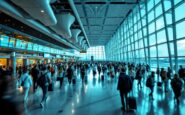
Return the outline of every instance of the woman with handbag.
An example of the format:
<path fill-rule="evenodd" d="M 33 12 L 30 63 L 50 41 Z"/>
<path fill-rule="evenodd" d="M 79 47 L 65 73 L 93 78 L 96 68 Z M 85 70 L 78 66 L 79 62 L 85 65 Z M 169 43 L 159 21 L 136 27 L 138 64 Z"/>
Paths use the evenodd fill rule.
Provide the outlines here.
<path fill-rule="evenodd" d="M 26 67 L 23 67 L 23 74 L 21 76 L 19 81 L 21 86 L 23 87 L 24 91 L 24 104 L 26 104 L 28 99 L 28 96 L 30 88 L 31 87 L 33 83 L 32 84 L 32 79 L 30 75 L 29 76 L 28 71 Z"/>

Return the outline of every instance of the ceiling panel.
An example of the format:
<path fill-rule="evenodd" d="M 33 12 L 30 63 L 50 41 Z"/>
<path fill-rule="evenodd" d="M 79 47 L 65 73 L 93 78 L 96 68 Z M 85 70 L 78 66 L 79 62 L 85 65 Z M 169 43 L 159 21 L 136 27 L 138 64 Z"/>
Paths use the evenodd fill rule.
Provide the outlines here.
<path fill-rule="evenodd" d="M 123 20 L 123 18 L 106 18 L 105 23 L 107 25 L 119 25 Z"/>
<path fill-rule="evenodd" d="M 78 12 L 80 17 L 85 17 L 84 11 L 82 7 L 82 5 L 76 5 L 77 12 Z"/>
<path fill-rule="evenodd" d="M 103 18 L 89 18 L 88 21 L 89 21 L 89 25 L 92 25 L 90 26 L 95 25 L 103 25 Z"/>
<path fill-rule="evenodd" d="M 81 18 L 82 23 L 83 25 L 87 25 L 87 21 L 86 18 Z"/>
<path fill-rule="evenodd" d="M 111 35 L 116 31 L 103 31 L 102 34 L 105 35 L 109 35 L 110 34 Z"/>
<path fill-rule="evenodd" d="M 103 29 L 104 31 L 109 30 L 114 30 L 115 31 L 116 30 L 118 26 L 104 26 Z"/>
<path fill-rule="evenodd" d="M 101 31 L 102 30 L 102 26 L 90 26 L 90 31 L 93 31 L 91 32 L 96 31 Z"/>
<path fill-rule="evenodd" d="M 106 8 L 107 6 L 105 3 L 104 5 L 100 4 L 87 4 L 86 3 L 85 8 L 87 15 L 87 17 L 104 17 L 106 12 Z"/>
<path fill-rule="evenodd" d="M 84 26 L 85 31 L 89 31 L 88 26 Z"/>
<path fill-rule="evenodd" d="M 120 17 L 124 18 L 128 12 L 133 6 L 134 5 L 129 5 L 121 4 L 123 5 L 115 4 L 110 4 L 108 10 L 107 18 L 108 17 Z M 114 12 L 113 10 L 114 8 Z"/>
<path fill-rule="evenodd" d="M 82 22 L 85 27 L 85 28 L 87 35 L 88 38 L 91 45 L 94 46 L 98 44 L 104 45 L 110 40 L 111 36 L 113 36 L 117 29 L 125 18 L 129 11 L 134 7 L 137 0 L 74 0 L 74 1 L 78 7 L 77 10 L 83 10 L 84 7 L 84 12 L 80 11 L 81 14 L 79 14 L 81 18 Z M 81 5 L 81 7 L 80 7 L 77 5 Z"/>

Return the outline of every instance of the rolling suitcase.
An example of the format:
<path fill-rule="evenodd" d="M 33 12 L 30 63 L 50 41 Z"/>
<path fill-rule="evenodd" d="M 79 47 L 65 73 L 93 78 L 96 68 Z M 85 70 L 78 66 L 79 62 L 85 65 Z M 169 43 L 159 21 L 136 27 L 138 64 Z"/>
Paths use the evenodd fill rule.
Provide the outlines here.
<path fill-rule="evenodd" d="M 136 98 L 134 97 L 128 97 L 128 101 L 129 109 L 132 110 L 136 110 L 137 109 Z"/>
<path fill-rule="evenodd" d="M 132 95 L 130 94 L 128 98 L 128 102 L 129 110 L 136 110 L 137 108 L 136 98 L 133 96 L 134 94 L 132 90 L 131 93 L 132 91 Z"/>

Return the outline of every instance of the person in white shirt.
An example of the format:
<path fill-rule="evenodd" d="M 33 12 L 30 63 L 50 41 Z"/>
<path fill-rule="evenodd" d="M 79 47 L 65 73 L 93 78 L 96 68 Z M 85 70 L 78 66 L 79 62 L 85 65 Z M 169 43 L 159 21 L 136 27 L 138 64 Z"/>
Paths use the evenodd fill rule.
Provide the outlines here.
<path fill-rule="evenodd" d="M 29 76 L 28 71 L 26 67 L 24 67 L 23 70 L 23 74 L 21 76 L 19 81 L 21 86 L 23 87 L 24 91 L 24 104 L 26 104 L 28 99 L 29 92 L 30 88 L 31 87 L 33 83 L 32 84 L 32 79 L 30 75 Z"/>

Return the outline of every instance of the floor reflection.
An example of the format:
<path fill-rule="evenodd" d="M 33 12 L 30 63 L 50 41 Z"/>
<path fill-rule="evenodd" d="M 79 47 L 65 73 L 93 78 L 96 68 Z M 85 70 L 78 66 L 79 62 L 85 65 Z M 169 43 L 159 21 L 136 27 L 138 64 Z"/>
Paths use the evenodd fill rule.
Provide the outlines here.
<path fill-rule="evenodd" d="M 120 108 L 121 106 L 120 98 L 117 89 L 117 75 L 114 79 L 110 79 L 106 74 L 104 80 L 101 80 L 101 76 L 102 74 L 94 76 L 92 75 L 92 71 L 88 71 L 88 75 L 87 80 L 81 81 L 80 76 L 77 77 L 77 81 L 75 85 L 68 83 L 67 79 L 64 80 L 64 85 L 60 90 L 58 82 L 55 87 L 55 91 L 49 93 L 49 97 L 46 104 L 45 108 L 41 109 L 39 105 L 42 95 L 41 91 L 39 89 L 35 94 L 31 94 L 27 108 L 25 108 L 25 115 L 55 115 L 57 114 L 68 115 L 121 115 L 129 114 L 146 115 L 144 114 L 151 115 L 166 115 L 167 113 L 170 115 L 179 115 L 183 114 L 183 110 L 185 109 L 185 99 L 184 101 L 185 94 L 182 95 L 180 105 L 178 108 L 173 100 L 174 96 L 170 88 L 168 93 L 164 93 L 162 88 L 155 86 L 154 91 L 154 100 L 152 101 L 148 96 L 150 91 L 145 85 L 145 79 L 142 83 L 143 88 L 138 90 L 137 85 L 137 81 L 134 81 L 133 94 L 129 94 L 137 97 L 137 111 L 133 112 L 133 111 L 123 113 Z M 77 71 L 77 75 L 79 75 L 79 71 Z"/>

